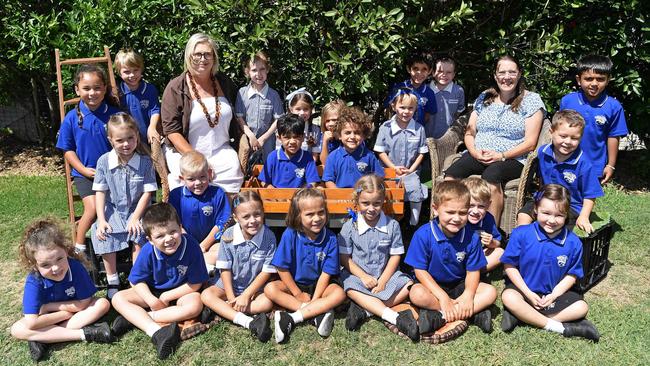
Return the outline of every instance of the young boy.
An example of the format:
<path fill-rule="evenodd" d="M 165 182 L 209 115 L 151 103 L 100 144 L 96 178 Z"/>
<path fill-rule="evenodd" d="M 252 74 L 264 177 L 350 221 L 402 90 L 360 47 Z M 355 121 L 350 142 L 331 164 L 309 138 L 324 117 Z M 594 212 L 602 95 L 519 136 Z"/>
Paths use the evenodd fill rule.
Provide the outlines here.
<path fill-rule="evenodd" d="M 433 123 L 426 124 L 426 136 L 437 139 L 443 136 L 449 127 L 453 122 L 465 109 L 465 97 L 464 90 L 461 86 L 454 82 L 456 71 L 456 62 L 450 58 L 447 57 L 439 59 L 436 63 L 433 75 L 434 79 L 429 85 L 434 92 L 438 111 L 433 118 Z"/>
<path fill-rule="evenodd" d="M 245 61 L 243 65 L 243 70 L 246 76 L 250 81 L 249 85 L 240 88 L 237 97 L 235 107 L 235 114 L 242 129 L 248 138 L 253 150 L 263 149 L 263 160 L 275 149 L 276 143 L 275 139 L 276 121 L 284 112 L 282 100 L 277 92 L 267 84 L 267 75 L 271 68 L 269 59 L 264 52 L 259 51 Z"/>
<path fill-rule="evenodd" d="M 569 190 L 571 199 L 567 225 L 570 230 L 574 224 L 587 233 L 591 233 L 593 228 L 589 220 L 596 198 L 605 196 L 598 178 L 599 173 L 603 170 L 594 169 L 592 164 L 579 146 L 585 125 L 585 121 L 579 113 L 570 109 L 557 112 L 553 117 L 551 127 L 552 143 L 542 146 L 538 149 L 539 173 L 543 184 L 560 184 Z M 518 226 L 533 223 L 533 204 L 532 200 L 526 203 L 518 213 Z"/>
<path fill-rule="evenodd" d="M 602 178 L 601 185 L 610 181 L 614 173 L 616 164 L 620 137 L 628 134 L 623 107 L 617 100 L 608 96 L 605 90 L 610 80 L 612 65 L 611 61 L 607 56 L 589 55 L 578 60 L 576 80 L 581 90 L 565 95 L 560 101 L 560 110 L 569 109 L 575 110 L 582 115 L 585 121 L 585 126 L 582 141 L 580 145 L 586 159 L 592 163 L 593 167 Z"/>
<path fill-rule="evenodd" d="M 206 266 L 209 272 L 214 268 L 218 251 L 218 245 L 214 245 L 218 236 L 230 218 L 231 214 L 231 209 L 227 195 L 220 187 L 208 184 L 213 180 L 212 171 L 204 155 L 192 150 L 181 157 L 180 162 L 181 179 L 185 184 L 170 191 L 168 202 L 176 209 L 181 221 L 184 231 L 200 243 L 200 248 L 204 255 Z"/>
<path fill-rule="evenodd" d="M 479 282 L 480 270 L 486 266 L 487 262 L 483 253 L 478 235 L 474 235 L 467 225 L 470 194 L 466 186 L 457 181 L 446 181 L 437 185 L 432 201 L 432 209 L 437 217 L 417 230 L 408 249 L 405 262 L 413 267 L 418 281 L 410 290 L 410 299 L 413 304 L 421 308 L 418 323 L 421 334 L 434 332 L 448 322 L 463 319 L 469 319 L 486 333 L 492 331 L 491 313 L 488 307 L 495 302 L 497 294 L 493 286 Z"/>
<path fill-rule="evenodd" d="M 474 232 L 478 233 L 487 261 L 486 272 L 490 272 L 500 264 L 500 258 L 504 251 L 500 246 L 501 242 L 501 235 L 493 215 L 487 209 L 491 202 L 491 190 L 487 182 L 481 178 L 477 177 L 470 177 L 462 180 L 462 182 L 468 189 L 470 193 L 470 204 L 468 214 L 468 227 Z"/>
<path fill-rule="evenodd" d="M 384 169 L 379 161 L 371 150 L 366 147 L 365 140 L 372 132 L 372 122 L 359 107 L 344 107 L 341 112 L 337 124 L 335 132 L 335 136 L 340 138 L 342 146 L 332 151 L 328 157 L 324 170 L 322 179 L 325 183 L 326 188 L 352 188 L 358 179 L 363 175 L 371 173 L 375 174 L 383 178 L 385 174 Z"/>
<path fill-rule="evenodd" d="M 195 318 L 201 313 L 203 306 L 198 291 L 204 282 L 209 279 L 198 243 L 189 235 L 181 233 L 181 223 L 173 207 L 165 202 L 148 207 L 143 216 L 143 226 L 149 242 L 145 244 L 135 262 L 128 278 L 132 288 L 117 293 L 112 300 L 112 305 L 121 314 L 113 321 L 112 330 L 116 336 L 120 336 L 135 326 L 142 330 L 151 337 L 160 359 L 165 359 L 171 355 L 180 341 L 180 332 L 177 322 Z M 169 324 L 161 327 L 161 323 Z"/>
<path fill-rule="evenodd" d="M 265 187 L 274 188 L 299 188 L 307 186 L 314 186 L 320 183 L 320 178 L 314 161 L 311 155 L 306 151 L 301 148 L 304 138 L 305 121 L 294 114 L 286 114 L 278 119 L 277 124 L 278 137 L 281 142 L 281 146 L 269 154 L 267 158 L 262 171 L 259 176 L 259 180 L 263 183 Z"/>
<path fill-rule="evenodd" d="M 142 56 L 131 49 L 122 49 L 117 54 L 115 58 L 114 65 L 115 70 L 123 81 L 120 85 L 120 103 L 136 121 L 141 135 L 141 141 L 148 141 L 149 143 L 160 142 L 161 137 L 157 129 L 160 119 L 160 114 L 159 93 L 155 86 L 142 80 L 142 75 L 144 68 L 144 61 Z"/>
<path fill-rule="evenodd" d="M 406 60 L 406 69 L 411 78 L 403 82 L 394 84 L 391 89 L 388 97 L 384 102 L 384 107 L 388 109 L 390 102 L 390 96 L 394 96 L 397 90 L 403 88 L 412 89 L 418 98 L 418 106 L 414 119 L 420 124 L 424 126 L 433 122 L 432 117 L 437 111 L 436 99 L 435 94 L 431 88 L 425 82 L 430 75 L 432 70 L 431 56 L 425 52 L 413 52 Z"/>

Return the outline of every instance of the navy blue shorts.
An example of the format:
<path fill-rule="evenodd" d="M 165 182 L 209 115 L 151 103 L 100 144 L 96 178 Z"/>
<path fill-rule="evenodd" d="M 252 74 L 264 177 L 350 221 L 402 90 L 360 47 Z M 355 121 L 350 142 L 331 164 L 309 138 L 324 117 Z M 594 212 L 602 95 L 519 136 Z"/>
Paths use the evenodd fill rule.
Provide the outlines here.
<path fill-rule="evenodd" d="M 558 297 L 552 304 L 545 308 L 536 310 L 543 315 L 548 316 L 559 313 L 561 311 L 567 308 L 574 303 L 578 301 L 583 300 L 583 295 L 571 290 L 569 290 Z M 520 293 L 528 303 L 528 300 L 521 290 L 511 283 L 507 283 L 507 284 L 504 290 L 511 289 L 516 291 Z M 544 294 L 536 294 L 541 297 Z"/>
<path fill-rule="evenodd" d="M 88 196 L 96 195 L 94 194 L 96 193 L 92 190 L 93 180 L 89 179 L 85 177 L 78 177 L 73 177 L 73 182 L 79 195 L 82 199 Z"/>

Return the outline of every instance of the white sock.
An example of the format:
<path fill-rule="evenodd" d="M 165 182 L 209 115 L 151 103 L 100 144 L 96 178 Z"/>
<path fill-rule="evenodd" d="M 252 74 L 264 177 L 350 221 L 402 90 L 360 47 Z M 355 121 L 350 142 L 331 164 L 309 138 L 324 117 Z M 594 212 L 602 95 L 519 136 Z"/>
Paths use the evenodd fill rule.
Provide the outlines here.
<path fill-rule="evenodd" d="M 111 275 L 107 275 L 107 283 L 110 285 L 119 285 L 119 275 L 116 273 Z M 107 295 L 109 299 L 113 297 L 118 291 L 118 289 L 112 289 L 112 288 L 107 290 Z"/>
<path fill-rule="evenodd" d="M 154 333 L 161 329 L 161 326 L 155 323 L 154 323 L 150 325 L 145 329 L 145 333 L 150 337 L 152 337 Z"/>
<path fill-rule="evenodd" d="M 562 323 L 553 319 L 548 319 L 547 323 L 544 327 L 545 330 L 558 333 L 562 335 L 564 331 L 564 327 Z"/>
<path fill-rule="evenodd" d="M 77 243 L 73 246 L 75 247 L 75 251 L 76 253 L 85 252 L 87 248 L 88 247 L 84 244 Z"/>
<path fill-rule="evenodd" d="M 299 309 L 298 311 L 291 313 L 288 314 L 293 318 L 295 324 L 297 324 L 303 322 L 304 319 L 302 314 Z"/>
<path fill-rule="evenodd" d="M 390 308 L 386 307 L 383 311 L 381 317 L 384 320 L 394 325 L 396 324 L 398 313 Z"/>
<path fill-rule="evenodd" d="M 369 318 L 373 316 L 375 314 L 373 314 L 367 310 L 365 310 L 366 316 L 367 317 Z"/>
<path fill-rule="evenodd" d="M 78 330 L 80 331 L 80 337 L 81 341 L 86 341 L 85 333 L 84 333 L 83 329 Z"/>
<path fill-rule="evenodd" d="M 444 311 L 443 313 L 440 309 L 439 311 L 442 317 L 442 319 L 445 319 L 445 316 Z"/>
<path fill-rule="evenodd" d="M 249 329 L 250 324 L 253 320 L 253 318 L 243 313 L 239 312 L 237 312 L 233 320 L 233 323 L 241 326 L 247 329 Z"/>
<path fill-rule="evenodd" d="M 418 223 L 422 205 L 422 202 L 410 202 L 411 210 L 411 215 L 409 223 L 414 226 Z"/>
<path fill-rule="evenodd" d="M 215 269 L 215 265 L 213 264 L 207 264 L 206 262 L 206 266 L 208 273 L 213 270 Z"/>

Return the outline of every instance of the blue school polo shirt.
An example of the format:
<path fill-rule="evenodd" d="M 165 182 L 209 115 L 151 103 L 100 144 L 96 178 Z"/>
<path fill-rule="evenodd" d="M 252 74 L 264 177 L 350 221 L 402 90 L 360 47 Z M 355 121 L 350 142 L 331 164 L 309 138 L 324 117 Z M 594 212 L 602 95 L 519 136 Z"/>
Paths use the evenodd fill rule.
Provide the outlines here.
<path fill-rule="evenodd" d="M 54 302 L 70 301 L 81 300 L 89 298 L 95 294 L 97 290 L 90 276 L 84 266 L 77 260 L 73 258 L 68 258 L 69 269 L 64 278 L 60 281 L 54 281 L 40 276 L 39 272 L 33 272 L 29 273 L 26 279 L 24 290 L 23 303 L 23 314 L 39 314 L 40 309 L 43 305 Z"/>
<path fill-rule="evenodd" d="M 401 128 L 393 116 L 392 119 L 385 122 L 380 126 L 374 149 L 375 152 L 382 153 L 386 153 L 393 164 L 397 166 L 403 166 L 409 168 L 420 154 L 426 154 L 428 151 L 424 127 L 411 119 L 405 128 Z"/>
<path fill-rule="evenodd" d="M 500 259 L 503 264 L 509 264 L 517 268 L 529 289 L 537 294 L 549 294 L 558 283 L 567 275 L 573 275 L 579 279 L 584 276 L 582 262 L 582 244 L 577 235 L 564 228 L 553 240 L 540 228 L 538 222 L 527 225 L 519 226 L 513 230 L 504 253 Z"/>
<path fill-rule="evenodd" d="M 174 289 L 184 284 L 196 284 L 203 283 L 209 279 L 203 255 L 198 243 L 190 235 L 182 234 L 181 243 L 174 254 L 168 256 L 148 242 L 143 246 L 134 264 L 128 277 L 129 282 L 134 285 L 144 282 L 151 288 L 159 290 L 169 290 Z"/>
<path fill-rule="evenodd" d="M 465 111 L 465 96 L 463 88 L 454 82 L 450 82 L 444 89 L 439 90 L 434 80 L 428 85 L 435 92 L 436 103 L 438 111 L 433 117 L 432 123 L 426 124 L 426 136 L 437 139 L 443 136 L 455 119 L 456 115 Z"/>
<path fill-rule="evenodd" d="M 559 184 L 567 188 L 570 193 L 570 206 L 578 215 L 582 209 L 584 198 L 594 199 L 605 195 L 598 179 L 603 170 L 598 171 L 592 168 L 592 164 L 587 160 L 583 151 L 578 147 L 568 159 L 563 162 L 557 162 L 554 153 L 554 149 L 552 144 L 542 146 L 538 149 L 539 171 L 543 184 Z"/>
<path fill-rule="evenodd" d="M 483 252 L 478 235 L 474 233 L 466 226 L 452 238 L 447 238 L 440 228 L 438 219 L 435 219 L 417 229 L 412 239 L 404 261 L 415 269 L 426 270 L 438 284 L 453 284 L 464 280 L 467 272 L 477 271 L 487 266 L 487 261 Z"/>
<path fill-rule="evenodd" d="M 283 147 L 279 147 L 268 155 L 262 171 L 259 176 L 259 180 L 268 184 L 272 184 L 275 188 L 297 188 L 304 187 L 309 184 L 314 184 L 320 182 L 320 178 L 313 158 L 307 151 L 301 149 L 290 158 L 286 154 Z"/>
<path fill-rule="evenodd" d="M 436 113 L 438 109 L 436 102 L 436 97 L 434 91 L 424 82 L 417 88 L 413 87 L 412 81 L 409 79 L 403 82 L 394 84 L 388 97 L 384 103 L 384 107 L 388 107 L 391 101 L 390 98 L 401 88 L 411 88 L 417 97 L 418 103 L 417 110 L 413 118 L 420 124 L 424 126 L 426 122 L 424 118 L 426 113 L 432 115 Z"/>
<path fill-rule="evenodd" d="M 73 109 L 67 113 L 61 125 L 58 135 L 56 147 L 64 152 L 71 151 L 75 151 L 80 161 L 85 167 L 94 169 L 100 156 L 108 152 L 112 149 L 107 137 L 106 125 L 111 115 L 121 111 L 117 108 L 109 105 L 105 102 L 99 105 L 95 111 L 90 111 L 83 101 L 79 101 L 79 106 L 83 119 L 83 128 L 79 128 L 78 121 L 77 110 Z M 77 170 L 72 169 L 72 176 L 83 177 Z"/>
<path fill-rule="evenodd" d="M 275 253 L 271 264 L 277 268 L 289 270 L 295 282 L 301 285 L 308 286 L 316 283 L 322 272 L 336 277 L 339 273 L 339 261 L 338 240 L 336 235 L 326 227 L 322 230 L 314 241 L 311 240 L 304 235 L 291 228 L 287 228 L 284 232 Z"/>
<path fill-rule="evenodd" d="M 473 233 L 477 231 L 477 230 L 481 230 L 490 233 L 493 237 L 493 239 L 500 242 L 503 239 L 497 225 L 494 217 L 491 213 L 486 211 L 486 214 L 482 220 L 475 224 L 471 224 L 468 220 L 467 225 Z M 479 240 L 480 243 L 480 237 Z"/>
<path fill-rule="evenodd" d="M 600 177 L 607 162 L 607 139 L 610 137 L 616 137 L 625 136 L 629 133 L 626 125 L 625 114 L 622 105 L 615 99 L 608 96 L 605 92 L 598 98 L 590 103 L 581 91 L 577 91 L 566 95 L 561 99 L 560 106 L 560 110 L 571 109 L 575 110 L 582 115 L 586 122 L 580 146 L 584 153 L 587 160 L 591 162 Z"/>
<path fill-rule="evenodd" d="M 368 174 L 373 173 L 380 177 L 384 178 L 384 169 L 380 162 L 376 157 L 373 152 L 366 148 L 365 144 L 361 144 L 356 150 L 350 153 L 342 146 L 331 152 L 327 159 L 324 169 L 322 180 L 334 182 L 338 188 L 351 188 L 361 176 Z"/>
<path fill-rule="evenodd" d="M 196 195 L 189 190 L 184 186 L 177 187 L 170 192 L 168 201 L 176 210 L 181 220 L 182 225 L 186 232 L 192 236 L 196 241 L 200 243 L 207 237 L 214 226 L 218 226 L 222 231 L 231 214 L 231 208 L 226 193 L 218 186 L 209 185 L 205 192 L 201 195 Z"/>
<path fill-rule="evenodd" d="M 137 89 L 132 91 L 125 82 L 120 83 L 120 104 L 127 109 L 132 117 L 136 120 L 141 136 L 141 141 L 147 141 L 147 130 L 150 124 L 151 117 L 160 113 L 159 93 L 155 86 L 146 82 L 142 79 Z"/>

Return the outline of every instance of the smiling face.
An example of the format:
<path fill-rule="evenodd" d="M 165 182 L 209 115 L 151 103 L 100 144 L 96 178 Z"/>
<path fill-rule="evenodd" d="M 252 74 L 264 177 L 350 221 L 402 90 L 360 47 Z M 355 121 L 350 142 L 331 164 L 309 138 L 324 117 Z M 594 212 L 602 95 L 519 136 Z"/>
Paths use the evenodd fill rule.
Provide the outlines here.
<path fill-rule="evenodd" d="M 303 233 L 311 240 L 315 240 L 318 235 L 326 224 L 326 217 L 325 202 L 320 198 L 312 198 L 308 199 L 302 199 L 297 203 L 300 211 L 300 220 Z"/>
<path fill-rule="evenodd" d="M 448 84 L 454 80 L 455 75 L 455 71 L 453 63 L 443 62 L 437 62 L 436 69 L 434 75 L 435 82 L 439 89 L 444 89 Z"/>
<path fill-rule="evenodd" d="M 186 188 L 195 195 L 201 195 L 205 192 L 209 185 L 209 183 L 212 179 L 212 170 L 209 168 L 203 169 L 196 172 L 182 172 L 183 176 L 180 176 L 184 183 Z"/>
<path fill-rule="evenodd" d="M 466 225 L 468 218 L 468 208 L 467 201 L 460 199 L 451 199 L 443 202 L 439 205 L 432 204 L 432 208 L 439 221 L 439 227 L 448 238 L 455 236 Z"/>
<path fill-rule="evenodd" d="M 547 198 L 543 198 L 536 204 L 536 209 L 537 221 L 541 229 L 551 238 L 559 234 L 564 226 L 566 219 L 566 213 L 563 213 L 558 204 L 554 201 Z"/>
<path fill-rule="evenodd" d="M 405 99 L 394 101 L 393 109 L 395 113 L 395 117 L 397 122 L 403 127 L 408 124 L 413 117 L 417 107 L 417 99 Z"/>
<path fill-rule="evenodd" d="M 369 226 L 375 226 L 379 220 L 384 200 L 384 196 L 383 192 L 379 191 L 371 192 L 365 191 L 361 191 L 358 197 L 358 202 L 359 210 L 365 221 Z"/>
<path fill-rule="evenodd" d="M 326 130 L 332 132 L 335 130 L 339 117 L 339 113 L 333 110 L 323 114 L 321 121 L 326 125 L 324 125 Z"/>
<path fill-rule="evenodd" d="M 240 226 L 245 239 L 250 240 L 262 229 L 264 220 L 264 215 L 261 203 L 257 201 L 247 201 L 236 206 L 234 211 L 235 219 Z"/>
<path fill-rule="evenodd" d="M 210 73 L 215 60 L 214 51 L 209 43 L 205 42 L 197 43 L 191 55 L 191 62 L 192 70 L 194 74 L 201 74 Z"/>
<path fill-rule="evenodd" d="M 113 148 L 116 152 L 120 161 L 124 163 L 128 162 L 134 154 L 139 141 L 139 132 L 135 131 L 131 128 L 124 124 L 116 126 L 111 126 L 109 123 L 108 138 Z"/>
<path fill-rule="evenodd" d="M 567 122 L 561 122 L 556 128 L 551 131 L 552 142 L 556 159 L 560 161 L 563 161 L 571 155 L 578 147 L 583 132 L 580 126 L 571 127 Z"/>
<path fill-rule="evenodd" d="M 595 72 L 592 70 L 587 70 L 576 76 L 576 79 L 578 84 L 589 101 L 592 101 L 598 98 L 605 90 L 608 84 L 609 80 L 609 76 L 605 74 Z"/>
<path fill-rule="evenodd" d="M 55 281 L 62 281 L 68 271 L 69 267 L 68 257 L 65 250 L 57 246 L 50 248 L 44 248 L 36 250 L 34 253 L 35 268 L 42 277 Z"/>
<path fill-rule="evenodd" d="M 135 90 L 138 88 L 140 81 L 142 77 L 142 69 L 136 67 L 122 66 L 119 70 L 120 77 L 126 84 L 130 90 Z"/>
<path fill-rule="evenodd" d="M 98 73 L 89 72 L 81 74 L 78 84 L 75 87 L 75 92 L 89 109 L 93 111 L 99 107 L 104 99 L 106 92 L 106 85 Z"/>
<path fill-rule="evenodd" d="M 161 252 L 166 255 L 171 255 L 175 253 L 179 246 L 182 240 L 182 233 L 180 225 L 174 221 L 170 221 L 163 226 L 155 226 L 151 229 L 149 237 L 147 237 L 151 244 Z"/>
<path fill-rule="evenodd" d="M 468 221 L 472 224 L 476 224 L 480 222 L 486 215 L 490 202 L 482 202 L 474 198 L 470 198 L 470 204 L 468 212 Z"/>
<path fill-rule="evenodd" d="M 249 66 L 246 70 L 247 75 L 251 81 L 252 85 L 259 90 L 263 88 L 266 82 L 267 78 L 268 69 L 265 63 L 260 61 L 257 61 L 249 65 Z"/>
<path fill-rule="evenodd" d="M 415 88 L 419 87 L 427 78 L 431 72 L 431 68 L 427 64 L 419 62 L 415 62 L 414 64 L 407 68 L 410 76 L 411 82 Z"/>
<path fill-rule="evenodd" d="M 346 151 L 350 153 L 354 151 L 359 147 L 361 143 L 365 138 L 362 133 L 358 125 L 349 123 L 345 123 L 340 133 L 340 139 Z"/>
<path fill-rule="evenodd" d="M 504 59 L 498 62 L 496 71 L 494 77 L 500 92 L 503 93 L 514 93 L 520 78 L 521 78 L 521 74 L 519 69 L 516 63 L 510 60 Z"/>
<path fill-rule="evenodd" d="M 303 101 L 297 101 L 296 104 L 290 107 L 290 112 L 295 114 L 299 116 L 303 121 L 308 121 L 311 116 L 312 112 L 312 106 L 309 104 Z"/>

